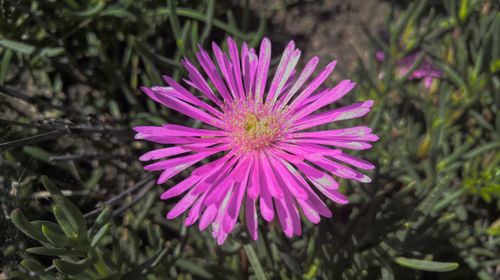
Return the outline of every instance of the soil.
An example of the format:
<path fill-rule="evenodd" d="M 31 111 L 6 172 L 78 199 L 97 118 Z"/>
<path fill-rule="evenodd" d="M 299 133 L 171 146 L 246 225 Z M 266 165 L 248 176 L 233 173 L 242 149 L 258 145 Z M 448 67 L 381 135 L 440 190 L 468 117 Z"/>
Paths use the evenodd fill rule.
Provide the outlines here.
<path fill-rule="evenodd" d="M 250 6 L 256 14 L 263 13 L 269 16 L 268 36 L 272 38 L 274 42 L 280 42 L 283 46 L 291 39 L 295 40 L 297 47 L 302 50 L 301 64 L 305 64 L 310 57 L 317 56 L 321 59 L 320 65 L 325 65 L 332 60 L 338 60 L 336 73 L 333 78 L 343 77 L 352 70 L 358 54 L 365 60 L 368 56 L 369 44 L 368 39 L 362 28 L 364 25 L 373 35 L 383 28 L 383 20 L 390 7 L 389 3 L 379 0 L 354 0 L 294 1 L 284 1 L 250 0 Z M 283 49 L 273 48 L 275 55 Z"/>

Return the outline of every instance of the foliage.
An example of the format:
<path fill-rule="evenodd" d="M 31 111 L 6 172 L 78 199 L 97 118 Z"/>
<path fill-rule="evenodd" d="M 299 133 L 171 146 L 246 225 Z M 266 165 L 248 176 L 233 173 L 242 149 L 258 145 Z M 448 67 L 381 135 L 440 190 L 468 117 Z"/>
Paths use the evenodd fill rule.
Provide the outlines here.
<path fill-rule="evenodd" d="M 166 277 L 185 279 L 281 278 L 286 279 L 408 279 L 432 277 L 442 279 L 493 279 L 498 276 L 500 232 L 500 153 L 500 94 L 500 21 L 497 2 L 469 0 L 415 1 L 402 9 L 396 8 L 386 18 L 387 36 L 365 32 L 371 40 L 370 59 L 359 58 L 350 78 L 358 82 L 357 90 L 350 98 L 376 100 L 375 110 L 365 119 L 381 138 L 367 157 L 377 165 L 371 185 L 360 185 L 342 180 L 342 188 L 352 203 L 341 207 L 330 204 L 334 217 L 314 226 L 305 222 L 302 238 L 288 239 L 273 225 L 260 224 L 259 241 L 252 242 L 241 224 L 222 247 L 217 247 L 208 234 L 182 225 L 182 218 L 166 222 L 164 215 L 169 207 L 158 199 L 161 189 L 143 172 L 137 158 L 146 148 L 144 143 L 133 142 L 129 127 L 138 124 L 161 124 L 168 120 L 183 121 L 180 117 L 148 100 L 137 90 L 140 85 L 162 84 L 160 74 L 169 73 L 180 79 L 184 74 L 178 64 L 184 55 L 193 61 L 198 44 L 208 46 L 210 40 L 223 42 L 226 35 L 255 45 L 265 33 L 266 19 L 255 14 L 249 8 L 216 1 L 103 0 L 19 1 L 0 2 L 0 91 L 1 125 L 10 129 L 1 132 L 0 182 L 7 187 L 1 189 L 0 202 L 10 221 L 0 221 L 0 247 L 3 252 L 3 271 L 16 278 L 129 279 L 162 279 Z M 445 74 L 428 89 L 421 82 L 397 75 L 396 64 L 398 60 L 415 51 L 421 54 L 412 67 L 414 71 L 426 57 Z M 381 50 L 388 54 L 383 63 L 375 60 L 375 52 Z M 307 5 L 299 0 L 289 5 Z"/>

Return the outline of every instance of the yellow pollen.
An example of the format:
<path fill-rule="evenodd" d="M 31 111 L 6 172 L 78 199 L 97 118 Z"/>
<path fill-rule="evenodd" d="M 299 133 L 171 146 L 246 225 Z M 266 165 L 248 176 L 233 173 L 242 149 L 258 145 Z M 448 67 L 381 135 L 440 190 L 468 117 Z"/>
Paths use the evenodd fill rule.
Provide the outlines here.
<path fill-rule="evenodd" d="M 249 114 L 246 118 L 244 123 L 245 133 L 248 138 L 253 139 L 258 138 L 264 136 L 271 136 L 273 135 L 275 131 L 270 126 L 272 119 L 271 117 L 264 117 L 260 119 L 256 116 L 253 114 Z"/>

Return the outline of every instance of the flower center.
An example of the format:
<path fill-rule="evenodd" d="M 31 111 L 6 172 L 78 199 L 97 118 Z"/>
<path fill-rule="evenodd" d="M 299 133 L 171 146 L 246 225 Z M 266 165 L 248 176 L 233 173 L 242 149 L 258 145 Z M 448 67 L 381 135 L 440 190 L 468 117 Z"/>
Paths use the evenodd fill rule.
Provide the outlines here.
<path fill-rule="evenodd" d="M 231 132 L 235 148 L 242 152 L 247 152 L 264 149 L 270 146 L 282 137 L 285 130 L 281 116 L 277 115 L 264 105 L 257 106 L 256 108 L 250 104 L 237 104 L 237 106 L 233 106 L 226 115 L 229 125 L 228 130 Z"/>
<path fill-rule="evenodd" d="M 270 126 L 270 125 L 272 121 L 272 117 L 267 117 L 259 118 L 255 115 L 254 114 L 250 114 L 246 117 L 245 122 L 245 126 L 244 124 L 246 136 L 250 139 L 255 139 L 260 137 L 274 135 L 273 130 Z"/>

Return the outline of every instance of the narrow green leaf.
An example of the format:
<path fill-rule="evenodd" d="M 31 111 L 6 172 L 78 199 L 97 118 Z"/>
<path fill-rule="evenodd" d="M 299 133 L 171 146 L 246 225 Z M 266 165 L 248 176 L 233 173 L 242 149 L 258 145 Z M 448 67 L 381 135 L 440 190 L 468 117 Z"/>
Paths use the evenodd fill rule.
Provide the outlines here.
<path fill-rule="evenodd" d="M 110 224 L 108 223 L 101 227 L 98 231 L 93 237 L 91 241 L 91 247 L 95 247 L 104 236 L 108 233 L 110 226 Z"/>
<path fill-rule="evenodd" d="M 55 248 L 38 247 L 34 247 L 26 249 L 26 251 L 33 254 L 49 256 L 71 256 L 82 257 L 86 255 L 87 254 L 83 251 L 66 249 L 64 248 Z"/>
<path fill-rule="evenodd" d="M 178 63 L 171 59 L 157 54 L 153 52 L 150 48 L 141 42 L 137 40 L 134 40 L 133 43 L 134 48 L 137 50 L 140 55 L 150 60 L 163 67 L 170 68 L 175 68 L 180 66 Z"/>
<path fill-rule="evenodd" d="M 100 13 L 100 16 L 111 16 L 126 19 L 133 22 L 137 20 L 136 16 L 130 12 L 123 8 L 119 7 L 111 7 L 105 10 Z"/>
<path fill-rule="evenodd" d="M 464 158 L 467 159 L 473 158 L 481 154 L 493 149 L 497 149 L 500 148 L 500 141 L 495 142 L 489 143 L 480 146 L 471 150 L 465 154 L 464 153 Z"/>
<path fill-rule="evenodd" d="M 96 15 L 103 9 L 105 5 L 105 1 L 99 1 L 94 5 L 90 5 L 90 8 L 87 9 L 82 11 L 77 12 L 69 11 L 68 9 L 68 13 L 75 16 L 84 18 L 88 17 L 92 17 Z"/>
<path fill-rule="evenodd" d="M 3 85 L 5 81 L 8 72 L 8 68 L 10 64 L 10 60 L 11 60 L 13 54 L 13 50 L 9 49 L 6 49 L 2 57 L 2 60 L 0 66 L 0 85 Z"/>
<path fill-rule="evenodd" d="M 201 267 L 200 263 L 195 263 L 185 259 L 179 259 L 175 262 L 176 266 L 194 276 L 204 279 L 213 279 L 213 275 L 209 272 L 202 266 Z"/>
<path fill-rule="evenodd" d="M 452 262 L 441 262 L 422 260 L 402 257 L 398 257 L 394 259 L 396 263 L 404 267 L 410 268 L 416 270 L 430 271 L 437 272 L 445 272 L 452 271 L 458 268 L 460 264 Z"/>
<path fill-rule="evenodd" d="M 103 206 L 102 212 L 99 214 L 95 221 L 95 226 L 99 227 L 107 223 L 108 223 L 111 218 L 112 214 L 112 208 L 108 205 L 104 205 L 106 206 Z"/>
<path fill-rule="evenodd" d="M 200 44 L 203 45 L 203 44 L 210 34 L 212 28 L 214 16 L 215 5 L 215 1 L 213 0 L 208 0 L 207 10 L 206 13 L 205 24 L 204 28 L 200 37 Z"/>
<path fill-rule="evenodd" d="M 56 223 L 48 221 L 42 220 L 35 220 L 30 222 L 37 227 L 43 228 L 41 227 L 44 226 L 57 233 L 64 234 L 60 226 Z M 43 233 L 43 230 L 42 231 Z"/>
<path fill-rule="evenodd" d="M 169 15 L 169 19 L 170 23 L 176 43 L 179 44 L 180 37 L 181 35 L 181 29 L 178 17 L 177 15 L 175 2 L 172 0 L 167 0 L 169 10 L 170 14 Z M 179 47 L 180 46 L 178 44 L 178 49 Z"/>
<path fill-rule="evenodd" d="M 92 173 L 91 177 L 89 178 L 85 184 L 86 187 L 90 189 L 92 189 L 96 187 L 102 177 L 104 173 L 104 170 L 101 168 L 97 168 L 93 170 Z M 116 104 L 115 102 L 114 104 Z"/>
<path fill-rule="evenodd" d="M 30 271 L 39 273 L 44 272 L 45 268 L 40 263 L 30 260 L 24 259 L 26 260 L 21 261 L 21 265 L 25 268 Z"/>
<path fill-rule="evenodd" d="M 61 209 L 64 213 L 73 228 L 77 233 L 79 239 L 82 240 L 86 238 L 87 224 L 83 215 L 81 212 L 70 200 L 63 196 L 62 192 L 45 176 L 42 176 L 41 180 L 46 189 L 51 193 L 52 197 L 56 203 Z"/>
<path fill-rule="evenodd" d="M 10 217 L 15 226 L 22 232 L 33 239 L 43 242 L 47 242 L 47 240 L 43 234 L 41 230 L 41 229 L 30 223 L 30 222 L 24 215 L 21 211 L 20 209 L 16 209 L 11 213 Z"/>
<path fill-rule="evenodd" d="M 35 49 L 35 47 L 31 45 L 25 43 L 7 39 L 1 39 L 0 42 L 0 46 L 23 54 L 32 54 Z"/>
<path fill-rule="evenodd" d="M 58 247 L 64 247 L 68 246 L 75 241 L 67 237 L 64 233 L 60 233 L 55 231 L 51 228 L 47 227 L 46 225 L 42 225 L 41 227 L 43 235 L 49 240 L 49 242 Z"/>
<path fill-rule="evenodd" d="M 53 206 L 53 213 L 59 225 L 66 235 L 72 239 L 76 239 L 78 236 L 78 234 L 76 230 L 73 226 L 68 218 L 58 205 Z"/>
<path fill-rule="evenodd" d="M 246 244 L 245 246 L 244 244 L 244 249 L 256 276 L 258 280 L 264 280 L 268 278 L 264 275 L 264 271 L 260 262 L 251 244 Z"/>
<path fill-rule="evenodd" d="M 84 271 L 93 265 L 94 259 L 90 256 L 86 258 L 75 262 L 58 259 L 52 261 L 57 270 L 63 273 L 71 275 L 80 273 Z"/>
<path fill-rule="evenodd" d="M 165 257 L 167 253 L 169 248 L 167 247 L 158 252 L 156 255 L 148 259 L 139 265 L 123 275 L 122 278 L 124 280 L 132 280 L 141 279 L 141 276 L 146 274 L 152 269 Z"/>

